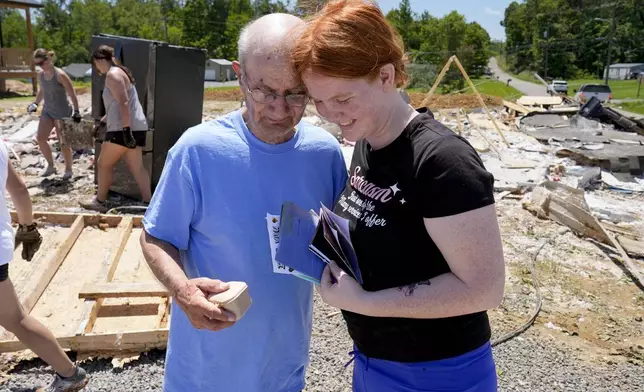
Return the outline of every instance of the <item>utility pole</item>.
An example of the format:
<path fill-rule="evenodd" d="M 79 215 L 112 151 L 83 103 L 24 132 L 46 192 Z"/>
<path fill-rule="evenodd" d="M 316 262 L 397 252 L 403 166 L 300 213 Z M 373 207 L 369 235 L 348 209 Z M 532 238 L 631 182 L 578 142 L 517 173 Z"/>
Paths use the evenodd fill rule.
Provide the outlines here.
<path fill-rule="evenodd" d="M 611 57 L 611 47 L 615 30 L 616 21 L 615 14 L 615 7 L 612 7 L 612 13 L 611 24 L 609 33 L 608 37 L 608 41 L 607 56 L 605 72 L 605 84 L 608 85 L 609 73 L 610 69 Z"/>
<path fill-rule="evenodd" d="M 549 28 L 548 26 L 544 32 L 544 37 L 546 42 L 545 45 L 545 58 L 544 75 L 544 79 L 546 79 L 547 81 L 548 63 L 548 46 L 549 48 L 548 42 L 548 38 L 549 34 L 548 33 Z"/>

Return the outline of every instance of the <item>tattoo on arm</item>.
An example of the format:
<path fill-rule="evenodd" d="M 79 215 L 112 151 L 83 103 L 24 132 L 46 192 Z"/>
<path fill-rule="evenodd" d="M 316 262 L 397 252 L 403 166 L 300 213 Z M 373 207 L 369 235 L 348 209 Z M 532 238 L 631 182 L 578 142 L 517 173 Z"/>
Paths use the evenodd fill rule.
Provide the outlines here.
<path fill-rule="evenodd" d="M 402 286 L 398 287 L 398 291 L 403 291 L 405 296 L 411 296 L 417 288 L 418 286 L 423 285 L 427 285 L 427 286 L 431 285 L 431 283 L 429 279 L 418 282 L 404 286 Z"/>

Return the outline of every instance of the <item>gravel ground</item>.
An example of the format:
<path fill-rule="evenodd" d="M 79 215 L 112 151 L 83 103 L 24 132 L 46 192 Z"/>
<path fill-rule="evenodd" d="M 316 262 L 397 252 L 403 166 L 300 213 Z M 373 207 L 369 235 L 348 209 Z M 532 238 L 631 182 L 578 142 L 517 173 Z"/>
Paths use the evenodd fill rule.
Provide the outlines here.
<path fill-rule="evenodd" d="M 500 391 L 617 391 L 624 392 L 644 390 L 644 372 L 641 367 L 627 363 L 591 363 L 579 357 L 584 354 L 576 349 L 564 346 L 554 338 L 539 332 L 539 328 L 535 327 L 519 337 L 494 348 Z M 339 392 L 350 391 L 351 367 L 345 369 L 344 365 L 350 358 L 351 342 L 346 332 L 342 317 L 316 299 L 316 317 L 310 356 L 311 362 L 307 378 L 307 392 Z M 165 351 L 154 350 L 141 356 L 138 361 L 124 365 L 122 369 L 113 369 L 110 360 L 89 361 L 83 365 L 91 376 L 90 385 L 83 391 L 92 392 L 137 392 L 161 390 Z M 14 371 L 9 382 L 0 386 L 0 391 L 23 392 L 32 391 L 37 387 L 51 381 L 51 372 L 40 360 L 33 360 L 19 365 Z"/>

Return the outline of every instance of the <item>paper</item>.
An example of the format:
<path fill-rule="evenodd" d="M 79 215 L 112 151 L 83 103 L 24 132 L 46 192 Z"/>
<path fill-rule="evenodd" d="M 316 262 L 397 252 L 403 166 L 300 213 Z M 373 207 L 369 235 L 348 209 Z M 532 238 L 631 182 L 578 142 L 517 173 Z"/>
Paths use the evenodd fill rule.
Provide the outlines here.
<path fill-rule="evenodd" d="M 266 221 L 267 219 L 267 225 L 272 261 L 273 272 L 283 274 L 293 274 L 294 269 L 289 269 L 285 264 L 279 263 L 276 259 L 276 255 L 280 240 L 280 216 L 277 215 L 267 214 Z"/>
<path fill-rule="evenodd" d="M 322 204 L 318 215 L 313 210 L 307 211 L 290 202 L 284 202 L 280 217 L 271 215 L 267 216 L 269 223 L 269 233 L 272 237 L 271 250 L 273 256 L 274 272 L 279 273 L 289 273 L 311 282 L 319 284 L 326 264 L 333 261 L 348 274 L 361 284 L 363 283 L 355 251 L 350 241 L 349 222 L 334 213 Z"/>
<path fill-rule="evenodd" d="M 276 262 L 286 265 L 295 271 L 300 277 L 304 277 L 308 280 L 319 284 L 325 265 L 326 264 L 309 251 L 309 245 L 315 233 L 318 220 L 313 214 L 300 208 L 293 203 L 287 202 L 283 204 L 280 219 L 280 243 L 276 253 Z"/>

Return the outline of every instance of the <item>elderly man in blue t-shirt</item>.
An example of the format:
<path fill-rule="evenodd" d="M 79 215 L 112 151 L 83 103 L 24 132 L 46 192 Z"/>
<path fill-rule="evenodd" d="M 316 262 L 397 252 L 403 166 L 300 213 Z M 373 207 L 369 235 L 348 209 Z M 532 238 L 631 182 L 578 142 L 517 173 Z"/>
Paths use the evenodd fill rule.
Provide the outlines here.
<path fill-rule="evenodd" d="M 285 272 L 274 259 L 275 246 L 273 232 L 278 229 L 282 202 L 290 201 L 307 210 L 318 210 L 321 203 L 331 207 L 344 189 L 347 173 L 339 143 L 326 131 L 301 121 L 308 99 L 306 89 L 290 70 L 287 57 L 289 44 L 284 42 L 303 21 L 291 15 L 271 14 L 259 19 L 245 28 L 239 37 L 239 62 L 233 63 L 246 104 L 242 109 L 189 129 L 169 152 L 163 173 L 143 221 L 145 229 L 141 237 L 143 252 L 154 274 L 168 289 L 173 297 L 164 384 L 164 392 L 209 392 L 213 391 L 268 392 L 301 391 L 304 387 L 312 324 L 312 285 Z M 247 313 L 238 321 L 206 299 L 212 294 L 226 291 L 228 281 L 246 281 L 253 302 Z"/>

